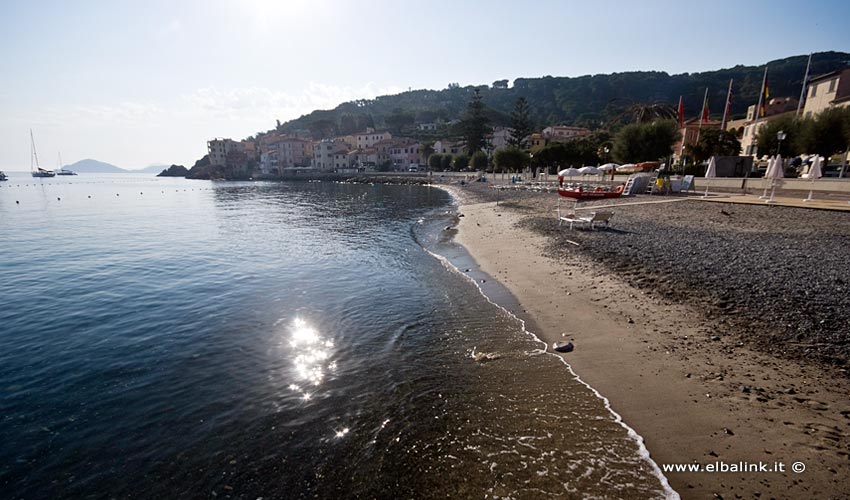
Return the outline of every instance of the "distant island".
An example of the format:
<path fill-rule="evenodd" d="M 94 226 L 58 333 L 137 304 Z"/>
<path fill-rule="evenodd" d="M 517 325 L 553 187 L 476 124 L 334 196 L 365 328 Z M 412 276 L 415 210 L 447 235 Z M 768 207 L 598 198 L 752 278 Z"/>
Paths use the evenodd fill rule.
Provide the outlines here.
<path fill-rule="evenodd" d="M 157 174 L 161 172 L 165 169 L 169 168 L 169 165 L 163 164 L 154 164 L 142 169 L 134 170 L 125 169 L 109 163 L 93 159 L 84 159 L 68 165 L 64 165 L 62 168 L 79 173 L 114 173 L 151 174 Z"/>

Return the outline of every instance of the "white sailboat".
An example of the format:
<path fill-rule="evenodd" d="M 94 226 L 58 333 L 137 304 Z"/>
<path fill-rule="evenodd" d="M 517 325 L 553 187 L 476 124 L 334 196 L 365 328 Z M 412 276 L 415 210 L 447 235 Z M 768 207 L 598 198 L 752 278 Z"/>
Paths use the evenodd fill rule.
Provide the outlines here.
<path fill-rule="evenodd" d="M 59 168 L 55 171 L 56 175 L 68 176 L 71 175 L 77 175 L 77 173 L 69 169 L 65 169 L 62 167 L 61 152 L 59 154 Z"/>
<path fill-rule="evenodd" d="M 55 173 L 50 170 L 43 169 L 39 166 L 38 161 L 32 130 L 30 128 L 31 144 L 31 175 L 34 177 L 54 177 Z"/>

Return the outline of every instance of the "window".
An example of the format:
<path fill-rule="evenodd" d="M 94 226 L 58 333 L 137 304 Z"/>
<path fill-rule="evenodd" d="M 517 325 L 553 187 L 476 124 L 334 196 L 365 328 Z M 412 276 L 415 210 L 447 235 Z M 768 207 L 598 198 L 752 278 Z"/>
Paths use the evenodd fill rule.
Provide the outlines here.
<path fill-rule="evenodd" d="M 830 84 L 829 87 L 828 92 L 834 92 L 837 80 L 838 79 L 834 79 L 830 80 Z"/>
<path fill-rule="evenodd" d="M 817 85 L 813 85 L 811 88 L 810 98 L 811 97 L 815 97 L 816 95 Z"/>

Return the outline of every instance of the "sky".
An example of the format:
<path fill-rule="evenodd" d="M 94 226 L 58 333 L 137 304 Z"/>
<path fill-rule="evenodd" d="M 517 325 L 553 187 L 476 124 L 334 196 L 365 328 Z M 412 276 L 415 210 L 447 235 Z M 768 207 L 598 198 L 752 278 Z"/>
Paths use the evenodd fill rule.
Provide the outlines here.
<path fill-rule="evenodd" d="M 637 70 L 660 70 L 670 74 L 720 69 L 738 64 L 759 65 L 773 59 L 828 50 L 850 51 L 850 3 L 845 0 L 794 2 L 781 0 L 765 1 L 532 1 L 276 0 L 16 1 L 0 0 L 0 171 L 29 170 L 30 160 L 29 129 L 33 131 L 41 165 L 54 169 L 60 152 L 64 165 L 89 157 L 130 169 L 173 163 L 189 166 L 206 153 L 206 140 L 216 137 L 244 138 L 317 109 L 331 109 L 342 102 L 422 88 L 442 89 L 449 83 L 489 84 L 496 80 L 543 76 L 571 76 Z"/>

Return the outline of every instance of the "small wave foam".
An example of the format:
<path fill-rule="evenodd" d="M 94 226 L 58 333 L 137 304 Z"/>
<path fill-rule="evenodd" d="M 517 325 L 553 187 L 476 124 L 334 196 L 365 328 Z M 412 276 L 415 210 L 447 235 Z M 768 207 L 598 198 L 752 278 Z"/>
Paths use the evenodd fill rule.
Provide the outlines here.
<path fill-rule="evenodd" d="M 565 365 L 576 381 L 587 387 L 603 402 L 605 408 L 611 415 L 616 423 L 624 429 L 629 437 L 637 444 L 639 457 L 646 461 L 655 476 L 659 481 L 667 500 L 680 500 L 680 496 L 670 485 L 668 480 L 650 454 L 645 445 L 643 437 L 623 421 L 622 417 L 612 408 L 610 401 L 589 384 L 580 378 L 564 358 L 554 353 L 547 351 L 548 344 L 535 334 L 527 329 L 525 321 L 497 303 L 485 294 L 479 283 L 458 268 L 447 258 L 423 247 L 426 252 L 438 260 L 449 270 L 462 276 L 473 284 L 485 300 L 519 322 L 521 326 L 522 331 L 543 345 L 541 351 L 556 357 Z"/>

